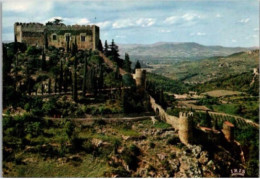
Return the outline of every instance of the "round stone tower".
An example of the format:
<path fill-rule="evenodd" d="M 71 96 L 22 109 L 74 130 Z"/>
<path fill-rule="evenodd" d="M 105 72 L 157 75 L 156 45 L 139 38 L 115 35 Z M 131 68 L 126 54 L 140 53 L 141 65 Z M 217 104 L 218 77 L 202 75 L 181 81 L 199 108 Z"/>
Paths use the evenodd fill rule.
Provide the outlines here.
<path fill-rule="evenodd" d="M 234 139 L 234 126 L 231 122 L 227 121 L 226 120 L 223 124 L 223 128 L 222 131 L 224 135 L 227 140 L 227 141 L 232 142 Z"/>
<path fill-rule="evenodd" d="M 192 112 L 186 113 L 188 112 L 180 112 L 179 115 L 179 122 L 178 126 L 179 130 L 178 132 L 179 136 L 181 142 L 185 144 L 189 144 L 192 143 L 193 132 L 192 129 L 192 118 L 193 114 Z"/>
<path fill-rule="evenodd" d="M 138 87 L 142 86 L 145 86 L 146 75 L 146 71 L 141 69 L 135 69 L 135 71 L 134 78 L 136 82 L 136 86 L 140 86 Z"/>

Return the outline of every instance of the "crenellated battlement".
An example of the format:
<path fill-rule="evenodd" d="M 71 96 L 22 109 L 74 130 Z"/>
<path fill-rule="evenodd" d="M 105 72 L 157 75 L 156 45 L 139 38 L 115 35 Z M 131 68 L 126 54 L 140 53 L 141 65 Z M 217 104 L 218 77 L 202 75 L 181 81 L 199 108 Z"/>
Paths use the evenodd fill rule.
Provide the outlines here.
<path fill-rule="evenodd" d="M 36 28 L 40 27 L 49 28 L 58 28 L 74 30 L 83 29 L 91 30 L 95 27 L 98 27 L 95 25 L 76 25 L 78 24 L 73 25 L 57 24 L 48 24 L 46 25 L 39 23 L 32 22 L 26 23 L 17 22 L 13 25 L 17 26 L 21 26 L 22 28 L 25 27 Z"/>
<path fill-rule="evenodd" d="M 192 117 L 193 116 L 193 112 L 189 111 L 191 112 L 179 112 L 179 118 L 185 118 Z"/>

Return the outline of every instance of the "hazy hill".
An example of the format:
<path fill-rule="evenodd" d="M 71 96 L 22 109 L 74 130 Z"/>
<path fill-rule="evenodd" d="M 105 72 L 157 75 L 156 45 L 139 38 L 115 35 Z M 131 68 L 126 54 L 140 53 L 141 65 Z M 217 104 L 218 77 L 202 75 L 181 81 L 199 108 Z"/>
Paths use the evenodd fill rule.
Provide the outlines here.
<path fill-rule="evenodd" d="M 248 48 L 236 47 L 209 46 L 200 45 L 200 44 L 192 42 L 175 43 L 169 42 L 157 42 L 159 43 L 144 45 L 146 44 L 119 44 L 120 53 L 123 57 L 125 53 L 125 52 L 129 53 L 132 58 L 132 59 L 149 60 L 156 60 L 160 59 L 162 60 L 166 60 L 191 59 L 199 59 L 206 58 L 214 56 L 226 56 L 237 52 L 246 51 L 248 50 Z"/>
<path fill-rule="evenodd" d="M 249 72 L 253 73 L 253 68 L 256 68 L 259 64 L 259 50 L 255 50 L 248 52 L 241 52 L 237 53 L 224 57 L 216 57 L 206 58 L 201 60 L 191 61 L 184 60 L 173 63 L 163 64 L 149 64 L 150 68 L 149 71 L 158 74 L 168 77 L 172 79 L 181 80 L 186 83 L 190 83 L 192 84 L 197 83 L 201 83 L 229 75 L 240 74 L 244 72 Z"/>

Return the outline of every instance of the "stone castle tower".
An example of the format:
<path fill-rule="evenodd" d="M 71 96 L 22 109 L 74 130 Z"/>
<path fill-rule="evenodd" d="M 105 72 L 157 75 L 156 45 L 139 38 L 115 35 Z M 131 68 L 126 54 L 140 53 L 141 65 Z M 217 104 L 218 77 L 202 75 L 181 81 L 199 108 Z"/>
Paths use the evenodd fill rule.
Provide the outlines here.
<path fill-rule="evenodd" d="M 192 112 L 186 113 L 188 112 L 180 112 L 179 115 L 179 121 L 178 125 L 179 131 L 178 130 L 179 137 L 182 143 L 187 144 L 193 143 L 192 142 L 193 133 L 192 124 L 192 118 L 193 114 Z"/>
<path fill-rule="evenodd" d="M 145 87 L 146 81 L 146 70 L 140 69 L 135 69 L 135 74 L 133 74 L 133 78 L 134 78 L 136 82 L 136 86 L 141 87 Z"/>
<path fill-rule="evenodd" d="M 62 48 L 66 49 L 67 47 L 71 48 L 73 43 L 77 42 L 78 49 L 90 49 L 94 50 L 97 49 L 99 41 L 99 27 L 94 25 L 90 26 L 90 25 L 85 26 L 75 25 L 70 26 L 70 25 L 67 26 L 63 24 L 44 25 L 39 23 L 15 23 L 14 26 L 15 37 L 17 42 L 21 42 L 25 43 L 29 45 L 34 45 L 42 47 L 50 46 L 54 46 L 57 48 Z"/>

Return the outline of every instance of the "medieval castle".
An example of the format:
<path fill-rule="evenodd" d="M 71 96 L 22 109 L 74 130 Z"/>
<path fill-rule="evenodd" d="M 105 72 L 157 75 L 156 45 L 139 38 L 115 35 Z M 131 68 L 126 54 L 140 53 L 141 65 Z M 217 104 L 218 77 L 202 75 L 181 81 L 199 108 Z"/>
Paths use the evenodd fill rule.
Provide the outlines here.
<path fill-rule="evenodd" d="M 99 27 L 94 25 L 90 26 L 90 25 L 85 26 L 75 25 L 70 26 L 70 25 L 67 26 L 63 24 L 48 24 L 44 25 L 39 23 L 18 23 L 18 22 L 14 24 L 14 31 L 17 42 L 22 42 L 27 44 L 36 46 L 43 47 L 53 46 L 57 48 L 62 48 L 66 49 L 71 47 L 73 43 L 77 43 L 78 49 L 89 49 L 96 50 L 99 42 L 99 38 L 100 34 L 99 31 Z"/>
<path fill-rule="evenodd" d="M 80 25 L 67 26 L 63 24 L 57 24 L 45 25 L 38 23 L 15 23 L 14 27 L 15 37 L 18 42 L 22 42 L 31 45 L 35 46 L 44 47 L 53 46 L 57 48 L 62 48 L 66 49 L 71 48 L 72 44 L 76 43 L 79 49 L 90 49 L 94 50 L 98 49 L 99 37 L 99 27 L 94 25 L 90 26 L 78 26 Z M 228 121 L 224 121 L 223 124 L 222 130 L 217 130 L 213 128 L 209 128 L 200 126 L 195 126 L 193 122 L 193 112 L 180 112 L 178 117 L 167 114 L 165 110 L 150 96 L 150 103 L 152 108 L 160 119 L 165 121 L 178 131 L 179 138 L 182 143 L 188 145 L 188 144 L 201 143 L 205 142 L 205 141 L 217 144 L 225 141 L 235 147 L 237 151 L 238 146 L 234 141 L 234 125 Z M 134 74 L 132 75 L 135 80 L 137 87 L 145 88 L 146 84 L 146 71 L 142 69 L 136 69 Z M 112 64 L 109 60 L 104 54 L 100 52 L 101 56 L 107 64 Z M 124 70 L 120 69 L 120 74 L 122 75 L 127 73 Z M 254 73 L 258 73 L 258 71 L 254 69 Z"/>

